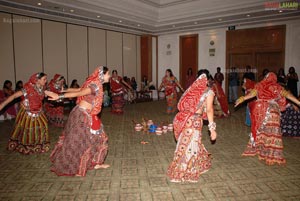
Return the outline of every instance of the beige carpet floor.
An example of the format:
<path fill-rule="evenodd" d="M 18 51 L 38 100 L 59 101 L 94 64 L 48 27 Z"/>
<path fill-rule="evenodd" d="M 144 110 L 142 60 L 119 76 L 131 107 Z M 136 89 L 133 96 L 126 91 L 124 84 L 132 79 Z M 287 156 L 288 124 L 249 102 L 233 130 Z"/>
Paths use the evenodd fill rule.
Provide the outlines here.
<path fill-rule="evenodd" d="M 144 103 L 126 105 L 125 114 L 120 116 L 110 114 L 110 108 L 104 108 L 102 115 L 102 120 L 109 138 L 109 151 L 106 161 L 112 167 L 102 170 L 93 170 L 88 172 L 86 177 L 59 177 L 49 171 L 50 164 L 49 157 L 50 153 L 27 156 L 6 151 L 6 146 L 13 125 L 13 121 L 0 122 L 0 200 L 23 200 L 27 201 L 36 200 L 62 200 L 131 201 L 150 201 L 219 200 L 300 200 L 300 139 L 284 138 L 284 151 L 287 162 L 287 166 L 268 166 L 254 157 L 240 157 L 247 143 L 250 129 L 244 125 L 245 113 L 245 108 L 241 108 L 235 112 L 232 108 L 232 114 L 229 118 L 217 120 L 218 141 L 214 145 L 210 143 L 206 127 L 204 127 L 203 142 L 213 157 L 212 169 L 201 176 L 199 182 L 195 184 L 178 184 L 170 183 L 166 176 L 166 172 L 168 165 L 172 159 L 176 144 L 172 133 L 168 133 L 161 136 L 134 131 L 132 120 L 139 121 L 143 118 L 151 119 L 155 122 L 171 122 L 174 116 L 165 114 L 166 105 L 164 100 Z M 50 130 L 52 149 L 62 130 L 51 126 Z M 149 144 L 141 144 L 141 141 L 147 141 Z"/>

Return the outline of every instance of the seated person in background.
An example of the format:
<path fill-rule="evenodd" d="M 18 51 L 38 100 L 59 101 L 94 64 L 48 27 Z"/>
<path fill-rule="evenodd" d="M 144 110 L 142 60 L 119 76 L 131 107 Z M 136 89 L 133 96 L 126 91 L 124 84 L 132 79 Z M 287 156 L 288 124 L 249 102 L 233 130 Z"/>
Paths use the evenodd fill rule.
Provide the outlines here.
<path fill-rule="evenodd" d="M 16 106 L 15 108 L 16 101 L 12 101 L 12 102 L 8 104 L 5 108 L 3 108 L 2 112 L 6 113 L 4 115 L 6 119 L 11 119 L 15 118 L 17 113 L 16 110 Z M 3 91 L 5 99 L 14 94 L 14 90 L 12 88 L 12 82 L 10 80 L 6 80 L 3 85 Z"/>

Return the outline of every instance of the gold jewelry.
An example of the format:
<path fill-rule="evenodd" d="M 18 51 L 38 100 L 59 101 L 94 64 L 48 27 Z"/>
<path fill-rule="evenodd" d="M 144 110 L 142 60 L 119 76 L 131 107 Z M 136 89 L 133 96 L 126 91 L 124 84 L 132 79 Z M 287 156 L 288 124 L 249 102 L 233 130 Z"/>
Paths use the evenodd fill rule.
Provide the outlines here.
<path fill-rule="evenodd" d="M 281 93 L 281 95 L 284 97 L 288 97 L 286 96 L 290 93 L 286 90 L 282 90 Z"/>

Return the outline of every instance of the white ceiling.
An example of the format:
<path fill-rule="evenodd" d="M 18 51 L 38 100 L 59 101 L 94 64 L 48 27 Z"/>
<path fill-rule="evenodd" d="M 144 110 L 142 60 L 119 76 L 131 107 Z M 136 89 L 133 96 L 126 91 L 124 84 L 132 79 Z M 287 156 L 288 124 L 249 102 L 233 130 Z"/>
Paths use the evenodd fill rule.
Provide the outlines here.
<path fill-rule="evenodd" d="M 11 12 L 36 17 L 98 27 L 106 29 L 138 34 L 152 34 L 157 35 L 185 31 L 191 31 L 221 27 L 279 21 L 291 19 L 300 19 L 300 10 L 284 10 L 282 13 L 277 10 L 265 10 L 265 2 L 271 2 L 273 1 L 253 0 L 0 0 L 0 11 Z"/>

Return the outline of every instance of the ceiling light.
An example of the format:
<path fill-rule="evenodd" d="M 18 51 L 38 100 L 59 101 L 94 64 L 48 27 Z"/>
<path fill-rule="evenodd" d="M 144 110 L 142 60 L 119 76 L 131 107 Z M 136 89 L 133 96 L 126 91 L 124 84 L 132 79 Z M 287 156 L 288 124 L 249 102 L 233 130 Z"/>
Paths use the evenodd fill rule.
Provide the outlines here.
<path fill-rule="evenodd" d="M 122 20 L 119 20 L 120 23 L 122 23 Z"/>
<path fill-rule="evenodd" d="M 247 13 L 247 17 L 250 17 L 252 15 L 248 14 Z"/>
<path fill-rule="evenodd" d="M 173 26 L 173 28 L 177 26 L 173 25 L 172 28 Z"/>
<path fill-rule="evenodd" d="M 194 22 L 194 24 L 198 24 L 198 22 Z"/>
<path fill-rule="evenodd" d="M 220 18 L 217 20 L 222 21 L 222 19 Z"/>
<path fill-rule="evenodd" d="M 279 9 L 279 13 L 282 13 L 284 11 L 280 10 Z"/>
<path fill-rule="evenodd" d="M 139 24 L 136 26 L 140 27 L 142 25 Z"/>
<path fill-rule="evenodd" d="M 41 6 L 43 4 L 39 2 L 39 3 L 36 4 L 39 6 Z"/>
<path fill-rule="evenodd" d="M 100 18 L 102 16 L 98 15 L 97 18 Z"/>
<path fill-rule="evenodd" d="M 73 8 L 72 10 L 71 8 L 70 12 L 74 12 Z"/>

